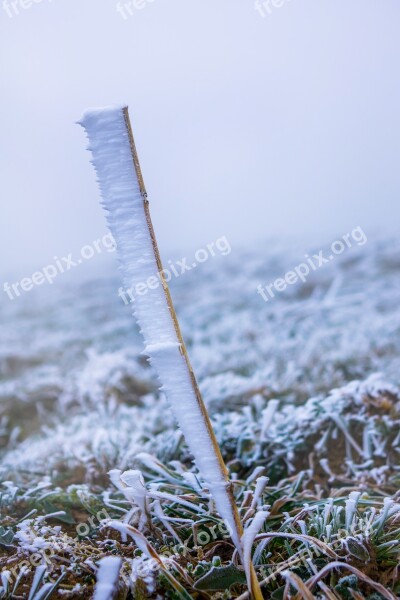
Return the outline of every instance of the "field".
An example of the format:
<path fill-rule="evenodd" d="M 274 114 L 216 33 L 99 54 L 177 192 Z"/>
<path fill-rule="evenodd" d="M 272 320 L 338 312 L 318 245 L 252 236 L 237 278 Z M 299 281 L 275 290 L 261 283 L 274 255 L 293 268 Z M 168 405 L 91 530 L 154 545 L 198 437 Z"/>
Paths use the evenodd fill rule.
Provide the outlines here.
<path fill-rule="evenodd" d="M 249 523 L 257 510 L 263 508 L 265 521 L 259 533 L 248 532 L 253 559 L 265 598 L 298 598 L 359 599 L 397 598 L 400 593 L 400 467 L 400 244 L 393 240 L 368 240 L 368 244 L 354 248 L 265 303 L 257 292 L 257 285 L 271 282 L 299 263 L 309 247 L 272 241 L 247 251 L 233 248 L 229 256 L 219 256 L 172 281 L 171 289 L 189 352 L 232 482 L 243 523 Z M 0 568 L 2 572 L 2 598 L 92 598 L 98 578 L 105 583 L 97 588 L 96 598 L 108 598 L 107 583 L 118 577 L 116 598 L 247 598 L 244 575 L 227 531 L 200 476 L 154 375 L 142 353 L 143 347 L 129 307 L 118 296 L 119 281 L 113 271 L 96 280 L 42 287 L 12 301 L 3 297 L 0 351 Z M 116 559 L 97 570 L 100 559 L 113 555 Z"/>

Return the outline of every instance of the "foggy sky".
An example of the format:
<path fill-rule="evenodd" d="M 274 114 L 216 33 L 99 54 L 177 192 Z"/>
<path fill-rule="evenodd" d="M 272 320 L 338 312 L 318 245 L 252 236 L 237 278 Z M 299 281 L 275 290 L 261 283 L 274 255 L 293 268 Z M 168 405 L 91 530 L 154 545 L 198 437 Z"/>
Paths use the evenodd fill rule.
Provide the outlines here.
<path fill-rule="evenodd" d="M 74 252 L 107 232 L 83 129 L 74 124 L 86 107 L 125 103 L 129 105 L 135 137 L 149 194 L 153 219 L 162 252 L 195 249 L 225 234 L 232 244 L 250 245 L 269 236 L 305 236 L 312 241 L 329 241 L 359 225 L 367 232 L 377 229 L 397 234 L 400 218 L 400 82 L 400 3 L 396 0 L 289 0 L 260 17 L 252 0 L 152 0 L 123 19 L 114 0 L 41 0 L 10 18 L 0 6 L 1 96 L 2 109 L 0 113 L 2 184 L 2 213 L 0 221 L 1 273 L 29 274 L 58 256 Z"/>

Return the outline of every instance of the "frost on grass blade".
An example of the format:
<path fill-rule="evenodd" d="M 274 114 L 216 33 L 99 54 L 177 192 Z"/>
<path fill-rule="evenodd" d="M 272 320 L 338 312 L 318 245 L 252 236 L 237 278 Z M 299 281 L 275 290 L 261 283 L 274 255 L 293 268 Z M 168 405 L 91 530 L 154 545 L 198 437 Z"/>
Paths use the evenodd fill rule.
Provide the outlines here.
<path fill-rule="evenodd" d="M 127 108 L 120 106 L 86 111 L 80 122 L 87 133 L 100 188 L 109 227 L 115 239 L 125 285 L 129 289 L 135 290 L 134 313 L 145 341 L 145 351 L 157 373 L 190 449 L 195 458 L 197 466 L 205 479 L 221 516 L 229 528 L 233 540 L 240 556 L 243 561 L 242 528 L 229 486 L 227 472 L 192 370 L 163 274 L 163 270 L 150 217 L 146 192 L 131 129 Z M 251 562 L 245 565 L 250 588 L 258 588 Z M 254 589 L 253 597 L 261 597 L 261 593 Z M 146 281 L 153 281 L 153 285 L 142 286 Z M 156 285 L 161 279 L 162 285 Z"/>
<path fill-rule="evenodd" d="M 111 600 L 115 597 L 115 593 L 118 583 L 119 573 L 122 561 L 119 557 L 111 556 L 103 557 L 99 562 L 99 566 L 96 577 L 97 581 L 95 591 L 94 600 Z"/>

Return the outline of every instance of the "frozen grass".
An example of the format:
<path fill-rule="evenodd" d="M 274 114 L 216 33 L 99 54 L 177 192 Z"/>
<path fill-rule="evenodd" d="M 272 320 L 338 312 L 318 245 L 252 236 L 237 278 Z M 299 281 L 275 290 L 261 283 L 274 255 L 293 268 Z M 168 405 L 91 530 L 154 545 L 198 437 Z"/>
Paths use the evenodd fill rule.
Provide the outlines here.
<path fill-rule="evenodd" d="M 268 514 L 260 532 L 256 529 L 252 552 L 265 595 L 276 598 L 292 595 L 299 580 L 309 586 L 316 597 L 326 597 L 326 585 L 334 598 L 393 598 L 400 590 L 398 582 L 398 559 L 400 552 L 399 454 L 400 397 L 396 388 L 373 377 L 363 383 L 353 383 L 325 398 L 311 400 L 303 406 L 277 409 L 268 428 L 264 430 L 265 416 L 271 414 L 267 401 L 257 397 L 242 411 L 218 417 L 215 424 L 234 481 L 235 498 L 248 531 L 261 511 Z M 57 482 L 49 478 L 33 489 L 3 483 L 2 512 L 8 515 L 3 518 L 0 541 L 4 551 L 1 567 L 13 573 L 6 597 L 25 597 L 32 584 L 35 569 L 31 566 L 14 587 L 25 560 L 41 552 L 48 557 L 43 583 L 58 581 L 58 592 L 73 598 L 91 597 L 96 579 L 96 566 L 101 558 L 112 555 L 122 557 L 119 585 L 119 598 L 177 597 L 245 597 L 244 577 L 226 527 L 220 522 L 209 493 L 187 460 L 177 460 L 187 452 L 177 444 L 173 462 L 164 464 L 152 454 L 136 451 L 128 471 L 114 470 L 110 473 L 113 487 L 107 483 L 68 485 L 77 465 L 62 473 L 57 471 Z M 93 481 L 93 471 L 100 473 L 114 461 L 103 453 L 102 460 L 89 464 L 81 477 Z M 93 527 L 86 526 L 91 516 Z"/>
<path fill-rule="evenodd" d="M 267 269 L 247 255 L 248 272 L 246 281 L 237 260 L 195 273 L 196 291 L 189 277 L 178 282 L 174 291 L 196 371 L 201 374 L 201 385 L 213 414 L 213 425 L 233 480 L 235 498 L 246 527 L 246 536 L 265 598 L 395 598 L 399 596 L 400 516 L 400 446 L 399 335 L 400 265 L 395 262 L 394 245 L 367 246 L 353 263 L 339 261 L 304 286 L 266 306 L 255 292 L 254 282 L 266 282 L 298 262 L 278 252 Z M 1 485 L 0 557 L 4 598 L 52 597 L 91 598 L 95 592 L 97 570 L 104 556 L 121 557 L 118 598 L 246 598 L 246 588 L 236 552 L 207 490 L 192 465 L 191 455 L 174 423 L 164 398 L 155 391 L 154 376 L 135 353 L 129 357 L 131 320 L 120 316 L 123 306 L 111 307 L 107 328 L 101 315 L 108 312 L 107 293 L 99 299 L 95 285 L 83 294 L 70 317 L 64 313 L 56 340 L 50 311 L 25 314 L 18 323 L 34 324 L 31 346 L 14 347 L 2 360 Z M 339 276 L 341 280 L 333 305 L 323 307 L 323 300 Z M 82 339 L 82 325 L 87 319 L 91 340 Z M 103 590 L 107 589 L 107 576 L 102 573 Z M 94 348 L 85 359 L 85 347 Z"/>

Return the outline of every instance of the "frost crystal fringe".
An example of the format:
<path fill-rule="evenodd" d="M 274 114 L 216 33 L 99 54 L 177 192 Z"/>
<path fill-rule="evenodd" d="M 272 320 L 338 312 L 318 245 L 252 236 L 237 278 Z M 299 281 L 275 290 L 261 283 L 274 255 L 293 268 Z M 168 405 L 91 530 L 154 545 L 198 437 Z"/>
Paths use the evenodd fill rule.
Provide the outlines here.
<path fill-rule="evenodd" d="M 192 370 L 168 289 L 150 217 L 147 196 L 131 129 L 127 106 L 88 110 L 79 123 L 84 127 L 88 136 L 91 150 L 109 227 L 116 242 L 125 285 L 130 290 L 152 278 L 154 282 L 161 280 L 161 285 L 148 286 L 145 295 L 135 294 L 134 314 L 145 340 L 145 350 L 163 385 L 162 389 L 167 396 L 199 470 L 205 479 L 221 516 L 229 528 L 232 538 L 246 570 L 248 584 L 254 598 L 262 597 L 252 564 L 244 560 L 241 523 L 231 490 L 227 471 L 224 463 Z"/>
<path fill-rule="evenodd" d="M 94 596 L 94 600 L 111 600 L 115 597 L 115 592 L 118 586 L 119 571 L 121 567 L 122 561 L 119 557 L 111 556 L 103 557 L 99 562 L 99 566 L 96 577 L 97 581 Z"/>

